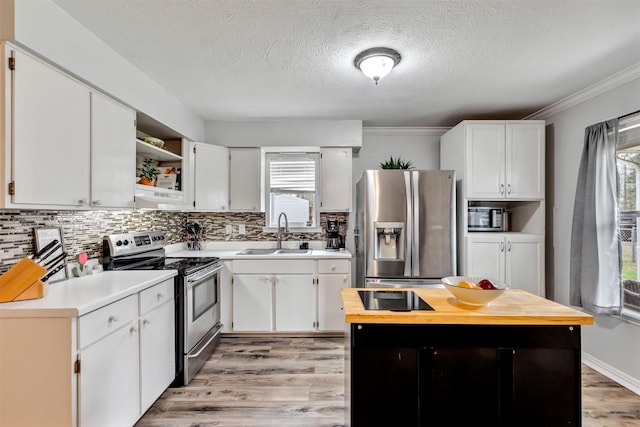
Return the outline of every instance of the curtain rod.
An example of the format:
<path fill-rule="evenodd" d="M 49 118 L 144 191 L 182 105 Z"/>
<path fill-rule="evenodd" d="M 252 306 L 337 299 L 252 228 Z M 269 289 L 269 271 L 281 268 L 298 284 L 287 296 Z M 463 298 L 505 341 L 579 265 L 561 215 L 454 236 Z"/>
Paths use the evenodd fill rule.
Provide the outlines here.
<path fill-rule="evenodd" d="M 618 117 L 619 120 L 622 119 L 626 118 L 633 115 L 638 114 L 640 113 L 640 110 L 638 110 Z"/>

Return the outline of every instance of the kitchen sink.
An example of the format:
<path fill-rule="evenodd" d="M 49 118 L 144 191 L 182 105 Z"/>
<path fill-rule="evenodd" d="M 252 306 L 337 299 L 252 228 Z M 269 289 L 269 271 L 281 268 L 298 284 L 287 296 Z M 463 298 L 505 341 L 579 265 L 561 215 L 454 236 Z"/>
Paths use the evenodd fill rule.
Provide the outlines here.
<path fill-rule="evenodd" d="M 238 252 L 237 254 L 240 255 L 263 255 L 276 253 L 277 249 L 271 248 L 263 248 L 261 249 L 246 249 Z"/>
<path fill-rule="evenodd" d="M 311 252 L 310 250 L 306 249 L 297 249 L 293 248 L 291 249 L 279 249 L 275 252 L 278 254 L 307 254 Z"/>
<path fill-rule="evenodd" d="M 307 254 L 311 252 L 310 250 L 306 249 L 287 249 L 265 248 L 261 248 L 257 249 L 247 249 L 237 252 L 237 255 L 266 255 L 273 254 L 277 255 L 282 254 L 282 255 L 289 254 Z"/>

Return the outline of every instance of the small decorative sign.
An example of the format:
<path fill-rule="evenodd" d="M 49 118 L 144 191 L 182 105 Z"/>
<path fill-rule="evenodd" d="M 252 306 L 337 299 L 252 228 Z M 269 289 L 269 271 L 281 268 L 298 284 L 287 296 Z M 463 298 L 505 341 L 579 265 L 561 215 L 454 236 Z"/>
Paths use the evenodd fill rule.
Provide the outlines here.
<path fill-rule="evenodd" d="M 156 178 L 156 187 L 168 189 L 175 190 L 177 174 L 173 173 L 174 174 L 159 174 Z"/>
<path fill-rule="evenodd" d="M 35 244 L 35 252 L 37 252 L 53 240 L 58 240 L 61 246 L 47 258 L 53 260 L 57 256 L 64 252 L 64 247 L 61 228 L 57 227 L 45 227 L 43 228 L 34 228 Z M 49 278 L 48 282 L 51 283 L 67 279 L 68 275 L 66 265 L 66 260 L 61 261 L 65 266 L 56 274 Z"/>

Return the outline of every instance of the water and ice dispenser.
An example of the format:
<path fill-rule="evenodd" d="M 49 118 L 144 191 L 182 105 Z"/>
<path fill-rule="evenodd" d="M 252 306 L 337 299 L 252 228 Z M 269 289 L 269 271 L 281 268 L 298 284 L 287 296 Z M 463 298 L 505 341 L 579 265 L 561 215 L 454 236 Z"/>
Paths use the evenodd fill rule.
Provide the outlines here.
<path fill-rule="evenodd" d="M 374 260 L 404 261 L 405 255 L 405 237 L 404 223 L 400 222 L 376 222 L 374 226 L 376 235 L 375 242 Z"/>

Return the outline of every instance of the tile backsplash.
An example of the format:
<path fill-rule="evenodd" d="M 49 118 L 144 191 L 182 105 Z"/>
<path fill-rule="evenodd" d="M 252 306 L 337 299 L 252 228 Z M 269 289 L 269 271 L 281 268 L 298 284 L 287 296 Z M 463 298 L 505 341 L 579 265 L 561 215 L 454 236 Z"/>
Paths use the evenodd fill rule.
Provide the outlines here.
<path fill-rule="evenodd" d="M 69 255 L 68 261 L 73 261 L 76 255 L 82 252 L 87 252 L 90 258 L 101 258 L 103 236 L 115 233 L 152 230 L 166 232 L 167 244 L 178 243 L 187 239 L 185 228 L 186 222 L 196 222 L 202 225 L 204 240 L 237 241 L 275 240 L 275 233 L 263 233 L 265 219 L 263 213 L 194 213 L 155 211 L 92 211 L 0 210 L 0 272 L 4 272 L 22 258 L 34 252 L 34 228 L 49 227 L 61 227 L 64 246 Z M 327 218 L 348 221 L 348 213 L 321 214 L 320 222 L 324 230 Z M 325 240 L 324 233 L 305 234 L 311 240 Z M 283 240 L 297 240 L 300 233 L 286 233 Z M 233 230 L 230 236 L 225 235 L 226 225 L 231 225 Z M 238 231 L 241 224 L 245 225 L 246 234 L 240 235 Z"/>

